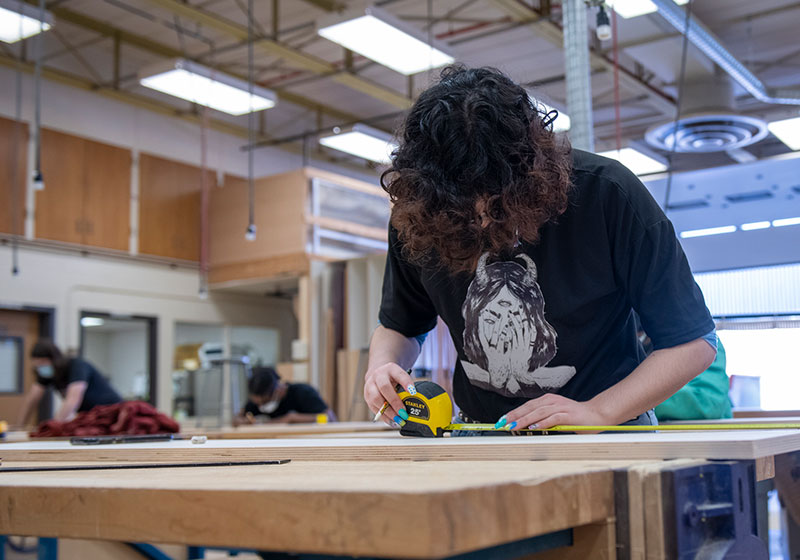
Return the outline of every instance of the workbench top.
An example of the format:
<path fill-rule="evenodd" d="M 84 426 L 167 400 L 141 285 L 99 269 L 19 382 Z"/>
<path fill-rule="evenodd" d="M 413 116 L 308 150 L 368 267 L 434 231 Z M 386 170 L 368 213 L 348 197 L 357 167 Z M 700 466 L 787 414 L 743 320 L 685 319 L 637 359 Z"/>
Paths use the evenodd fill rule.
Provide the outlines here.
<path fill-rule="evenodd" d="M 700 459 L 757 459 L 800 450 L 800 430 L 752 430 L 737 431 L 583 434 L 507 437 L 419 438 L 395 437 L 358 438 L 258 439 L 209 440 L 206 444 L 193 444 L 187 440 L 147 443 L 84 446 L 72 445 L 66 441 L 48 441 L 5 444 L 0 447 L 0 458 L 4 461 L 245 461 L 284 459 L 322 461 L 385 460 L 574 460 L 615 459 L 625 460 L 693 458 Z"/>
<path fill-rule="evenodd" d="M 293 462 L 281 465 L 140 470 L 0 473 L 0 534 L 14 534 L 248 548 L 311 553 L 414 557 L 441 557 L 593 523 L 603 523 L 614 515 L 613 469 L 637 464 L 631 461 L 543 462 L 518 461 L 444 462 Z"/>

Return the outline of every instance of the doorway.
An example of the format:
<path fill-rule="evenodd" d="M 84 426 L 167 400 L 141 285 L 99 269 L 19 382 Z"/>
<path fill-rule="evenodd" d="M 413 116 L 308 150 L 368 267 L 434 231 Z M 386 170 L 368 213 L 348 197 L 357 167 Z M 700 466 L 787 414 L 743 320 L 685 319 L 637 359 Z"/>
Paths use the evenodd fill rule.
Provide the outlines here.
<path fill-rule="evenodd" d="M 30 353 L 38 338 L 53 338 L 54 310 L 50 308 L 41 308 L 21 306 L 16 308 L 0 307 L 0 419 L 14 424 L 22 406 L 25 394 L 36 381 L 30 359 Z M 37 421 L 49 417 L 51 412 L 51 399 L 43 398 L 40 404 Z"/>
<path fill-rule="evenodd" d="M 80 318 L 80 356 L 94 365 L 102 374 L 108 378 L 113 388 L 126 400 L 139 400 L 155 405 L 157 384 L 157 358 L 156 353 L 157 321 L 155 317 L 123 315 L 86 311 L 82 311 Z"/>

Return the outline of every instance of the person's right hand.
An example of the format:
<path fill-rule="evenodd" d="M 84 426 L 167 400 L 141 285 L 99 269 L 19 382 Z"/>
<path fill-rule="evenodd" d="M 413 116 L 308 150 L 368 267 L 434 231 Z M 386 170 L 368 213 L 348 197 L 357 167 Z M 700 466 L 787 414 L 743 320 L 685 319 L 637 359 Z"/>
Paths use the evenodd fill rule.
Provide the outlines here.
<path fill-rule="evenodd" d="M 394 422 L 402 426 L 408 418 L 408 414 L 404 407 L 402 402 L 397 393 L 396 388 L 398 386 L 405 388 L 413 395 L 416 391 L 413 386 L 413 381 L 409 374 L 396 363 L 387 363 L 367 372 L 365 376 L 364 397 L 367 404 L 373 414 L 377 413 L 386 401 L 389 405 L 382 416 L 383 421 L 390 425 Z"/>

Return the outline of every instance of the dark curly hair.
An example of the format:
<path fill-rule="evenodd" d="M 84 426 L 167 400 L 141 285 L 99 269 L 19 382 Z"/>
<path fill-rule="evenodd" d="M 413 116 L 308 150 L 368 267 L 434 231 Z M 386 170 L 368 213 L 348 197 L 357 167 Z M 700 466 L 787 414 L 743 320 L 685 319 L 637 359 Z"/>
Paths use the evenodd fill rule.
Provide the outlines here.
<path fill-rule="evenodd" d="M 436 262 L 452 272 L 472 272 L 482 253 L 502 254 L 513 248 L 518 241 L 537 243 L 541 226 L 566 211 L 570 185 L 571 159 L 569 143 L 557 138 L 545 121 L 545 114 L 536 108 L 524 89 L 498 70 L 491 68 L 469 68 L 456 64 L 443 69 L 439 81 L 421 93 L 399 130 L 400 145 L 393 154 L 391 167 L 381 175 L 381 183 L 393 203 L 391 222 L 403 244 L 404 257 L 418 265 Z"/>

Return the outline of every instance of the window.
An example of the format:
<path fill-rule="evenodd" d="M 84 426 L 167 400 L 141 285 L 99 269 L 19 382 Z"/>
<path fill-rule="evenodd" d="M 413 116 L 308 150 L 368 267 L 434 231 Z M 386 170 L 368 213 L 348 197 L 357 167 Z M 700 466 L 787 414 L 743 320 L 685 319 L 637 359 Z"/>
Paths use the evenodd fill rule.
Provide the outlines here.
<path fill-rule="evenodd" d="M 800 392 L 800 361 L 798 353 L 800 346 L 800 317 L 752 317 L 718 320 L 717 333 L 725 348 L 727 361 L 726 370 L 732 378 L 732 398 L 736 407 L 759 407 L 766 410 L 797 410 L 800 406 L 797 396 Z"/>
<path fill-rule="evenodd" d="M 23 393 L 23 340 L 21 337 L 9 336 L 0 336 L 0 393 L 20 394 Z"/>

